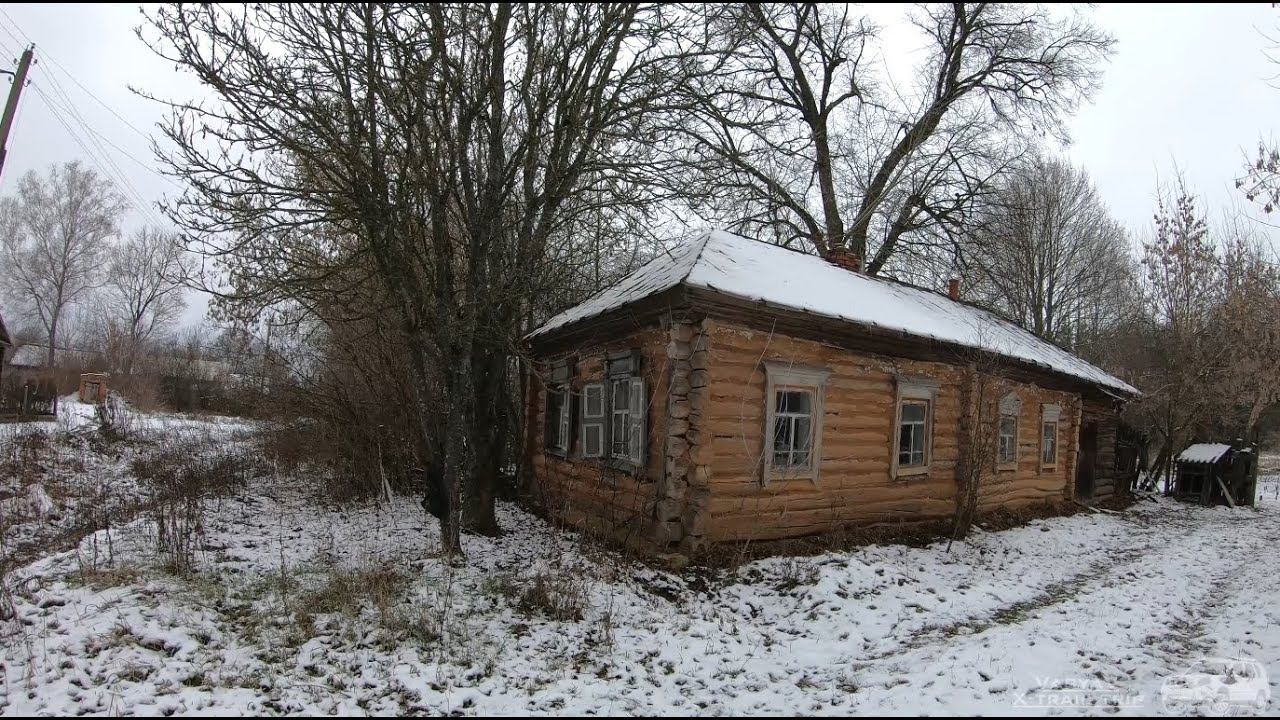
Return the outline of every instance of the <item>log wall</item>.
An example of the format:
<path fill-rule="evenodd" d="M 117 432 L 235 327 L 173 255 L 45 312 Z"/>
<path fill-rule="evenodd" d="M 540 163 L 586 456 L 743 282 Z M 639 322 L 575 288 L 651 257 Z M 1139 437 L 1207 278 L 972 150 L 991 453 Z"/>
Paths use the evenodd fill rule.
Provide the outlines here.
<path fill-rule="evenodd" d="M 951 518 L 955 508 L 966 370 L 951 365 L 860 354 L 817 342 L 786 337 L 729 323 L 706 320 L 703 327 L 709 339 L 708 391 L 705 424 L 712 441 L 706 449 L 710 497 L 704 537 L 712 541 L 766 540 L 820 533 L 846 526 Z M 997 471 L 993 464 L 980 485 L 979 511 L 1066 499 L 1073 493 L 1080 401 L 1078 395 L 1005 380 L 1001 394 L 1015 388 L 1023 403 L 1018 425 L 1019 460 L 1016 469 Z M 771 361 L 830 369 L 826 385 L 818 482 L 806 478 L 775 479 L 766 487 L 761 481 L 765 447 L 765 362 Z M 940 385 L 933 408 L 932 461 L 926 474 L 892 478 L 892 458 L 896 443 L 896 378 L 902 375 L 930 378 Z M 1061 405 L 1058 464 L 1054 468 L 1040 467 L 1040 412 L 1044 402 Z"/>

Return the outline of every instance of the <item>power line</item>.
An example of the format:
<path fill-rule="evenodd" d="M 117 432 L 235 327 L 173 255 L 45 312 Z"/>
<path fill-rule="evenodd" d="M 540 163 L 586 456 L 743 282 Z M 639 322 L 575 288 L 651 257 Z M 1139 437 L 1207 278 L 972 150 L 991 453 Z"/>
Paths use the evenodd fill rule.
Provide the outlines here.
<path fill-rule="evenodd" d="M 92 126 L 79 112 L 70 94 L 53 73 L 47 73 L 46 77 L 54 95 L 45 92 L 34 82 L 33 87 L 46 105 L 80 148 L 105 175 L 115 181 L 150 222 L 162 226 L 150 204 L 104 147 L 104 143 L 176 189 L 183 189 L 170 179 L 133 155 Z M 77 80 L 57 59 L 47 52 L 42 52 L 42 56 L 96 102 L 101 105 L 133 131 L 145 139 L 150 140 L 149 136 L 127 120 L 118 112 Z M 30 38 L 5 10 L 0 6 L 0 15 L 30 42 Z M 21 41 L 7 25 L 0 25 L 1 29 L 21 45 Z M 100 158 L 87 146 L 86 141 L 96 148 Z M 82 138 L 74 127 L 78 126 L 85 132 Z"/>
<path fill-rule="evenodd" d="M 37 94 L 53 114 L 56 120 L 60 123 L 80 149 L 99 170 L 105 176 L 121 186 L 121 190 L 130 195 L 129 199 L 145 217 L 149 223 L 164 226 L 157 219 L 149 205 L 126 178 L 118 177 L 119 169 L 107 155 L 106 162 L 116 168 L 115 172 L 110 171 L 99 157 L 86 143 L 65 116 L 55 101 L 37 85 L 32 84 Z M 98 152 L 104 152 L 99 146 Z"/>

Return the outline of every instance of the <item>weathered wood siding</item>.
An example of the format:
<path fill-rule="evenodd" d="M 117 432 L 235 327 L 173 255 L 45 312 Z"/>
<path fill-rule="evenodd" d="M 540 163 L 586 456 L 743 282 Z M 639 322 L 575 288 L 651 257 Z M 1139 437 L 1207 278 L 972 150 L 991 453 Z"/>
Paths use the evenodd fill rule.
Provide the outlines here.
<path fill-rule="evenodd" d="M 605 460 L 581 458 L 579 420 L 574 421 L 573 443 L 567 456 L 563 457 L 544 450 L 547 388 L 535 380 L 534 450 L 532 459 L 540 501 L 550 513 L 564 521 L 592 531 L 604 533 L 622 542 L 644 542 L 652 533 L 657 482 L 664 471 L 665 442 L 668 422 L 667 402 L 669 375 L 666 332 L 656 325 L 609 342 L 576 349 L 577 363 L 572 382 L 573 392 L 580 392 L 583 385 L 605 380 L 607 354 L 639 348 L 642 356 L 641 373 L 645 378 L 649 397 L 647 420 L 646 466 L 643 475 L 638 475 L 611 467 Z M 567 356 L 562 354 L 541 360 L 552 361 Z"/>
<path fill-rule="evenodd" d="M 870 356 L 819 343 L 708 320 L 703 325 L 709 337 L 708 392 L 705 425 L 712 438 L 709 449 L 709 514 L 705 535 L 707 540 L 762 540 L 821 533 L 842 526 L 946 518 L 954 513 L 965 371 L 947 364 Z M 1018 426 L 1019 461 L 1017 469 L 997 472 L 993 467 L 981 485 L 980 511 L 1064 499 L 1072 493 L 1080 403 L 1076 395 L 1010 382 L 1023 401 Z M 826 385 L 819 479 L 774 479 L 767 487 L 760 482 L 765 446 L 766 360 L 830 369 Z M 892 479 L 891 473 L 896 434 L 896 378 L 900 375 L 927 377 L 940 384 L 933 410 L 932 460 L 927 474 Z M 1040 415 L 1043 402 L 1061 405 L 1058 464 L 1053 469 L 1040 468 Z"/>

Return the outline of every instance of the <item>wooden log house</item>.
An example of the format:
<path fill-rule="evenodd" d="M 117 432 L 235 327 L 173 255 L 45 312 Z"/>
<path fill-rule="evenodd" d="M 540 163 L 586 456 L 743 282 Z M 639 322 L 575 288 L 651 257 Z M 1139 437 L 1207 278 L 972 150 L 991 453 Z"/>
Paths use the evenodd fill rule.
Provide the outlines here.
<path fill-rule="evenodd" d="M 1117 488 L 1114 453 L 1120 405 L 1138 393 L 1132 386 L 989 312 L 959 301 L 955 282 L 948 295 L 861 274 L 846 256 L 824 259 L 715 230 L 660 256 L 615 286 L 549 320 L 526 338 L 540 371 L 525 400 L 530 440 L 526 451 L 544 507 L 563 520 L 653 550 L 695 550 L 711 542 L 781 539 L 820 533 L 847 526 L 946 520 L 954 514 L 966 463 L 978 469 L 978 512 L 1048 503 L 1093 502 L 1128 488 Z"/>

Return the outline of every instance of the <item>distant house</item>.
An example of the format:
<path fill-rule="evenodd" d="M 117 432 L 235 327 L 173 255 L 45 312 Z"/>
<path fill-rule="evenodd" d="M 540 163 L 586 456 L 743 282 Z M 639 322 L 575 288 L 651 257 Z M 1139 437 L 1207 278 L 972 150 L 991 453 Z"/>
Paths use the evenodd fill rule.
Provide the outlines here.
<path fill-rule="evenodd" d="M 547 509 L 564 520 L 654 548 L 695 548 L 712 542 L 782 539 L 851 526 L 947 519 L 956 507 L 966 428 L 981 427 L 979 445 L 988 451 L 978 510 L 1104 499 L 1116 492 L 1114 452 L 1119 406 L 1138 391 L 1125 382 L 989 312 L 958 301 L 954 282 L 949 295 L 859 273 L 846 255 L 828 260 L 721 232 L 710 232 L 659 257 L 606 291 L 552 318 L 526 338 L 540 373 L 525 401 L 531 444 L 525 449 Z M 988 397 L 973 398 L 976 387 L 990 387 Z"/>

